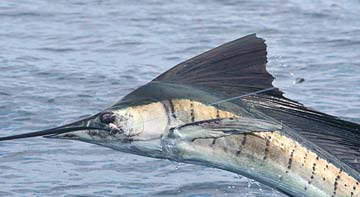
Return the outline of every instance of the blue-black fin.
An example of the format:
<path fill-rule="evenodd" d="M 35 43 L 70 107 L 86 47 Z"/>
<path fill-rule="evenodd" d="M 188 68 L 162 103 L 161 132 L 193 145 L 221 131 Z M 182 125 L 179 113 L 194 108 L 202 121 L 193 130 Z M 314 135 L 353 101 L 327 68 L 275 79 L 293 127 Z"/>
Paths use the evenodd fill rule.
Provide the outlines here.
<path fill-rule="evenodd" d="M 267 88 L 272 87 L 273 76 L 266 71 L 267 55 L 265 40 L 257 37 L 254 33 L 236 40 L 227 43 L 208 51 L 179 64 L 157 77 L 152 81 L 157 81 L 169 83 L 182 84 L 211 91 L 228 96 L 236 96 Z M 266 93 L 267 94 L 282 97 L 282 91 L 275 89 Z"/>

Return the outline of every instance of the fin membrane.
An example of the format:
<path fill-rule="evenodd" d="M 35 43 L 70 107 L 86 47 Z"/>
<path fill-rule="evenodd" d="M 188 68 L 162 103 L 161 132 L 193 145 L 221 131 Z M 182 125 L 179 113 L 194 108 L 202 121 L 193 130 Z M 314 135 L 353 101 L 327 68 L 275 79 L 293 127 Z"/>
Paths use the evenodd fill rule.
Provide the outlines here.
<path fill-rule="evenodd" d="M 265 41 L 254 34 L 252 34 L 222 45 L 181 63 L 154 79 L 153 81 L 158 81 L 170 83 L 182 84 L 191 86 L 228 96 L 236 96 L 252 92 L 263 89 L 272 87 L 273 76 L 266 71 L 267 56 Z M 267 94 L 282 97 L 282 92 L 277 89 L 274 90 L 267 92 Z"/>

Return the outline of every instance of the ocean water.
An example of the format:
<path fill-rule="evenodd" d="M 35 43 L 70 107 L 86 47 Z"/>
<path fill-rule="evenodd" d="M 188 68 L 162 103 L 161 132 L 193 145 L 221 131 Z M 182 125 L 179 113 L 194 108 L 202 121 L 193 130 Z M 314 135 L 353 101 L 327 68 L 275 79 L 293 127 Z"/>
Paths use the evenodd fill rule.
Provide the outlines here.
<path fill-rule="evenodd" d="M 196 1 L 141 1 L 61 0 L 57 1 L 35 0 L 2 0 L 0 4 L 0 136 L 15 134 L 54 127 L 97 112 L 113 104 L 123 96 L 180 62 L 225 42 L 253 33 L 265 39 L 268 46 L 268 69 L 276 78 L 273 84 L 284 91 L 286 96 L 315 109 L 356 122 L 360 121 L 360 0 L 301 0 L 218 1 L 214 0 Z M 211 168 L 143 157 L 122 153 L 98 146 L 72 141 L 33 138 L 0 143 L 0 196 L 189 196 L 285 196 L 256 182 L 235 174 Z M 304 79 L 302 83 L 295 82 Z"/>

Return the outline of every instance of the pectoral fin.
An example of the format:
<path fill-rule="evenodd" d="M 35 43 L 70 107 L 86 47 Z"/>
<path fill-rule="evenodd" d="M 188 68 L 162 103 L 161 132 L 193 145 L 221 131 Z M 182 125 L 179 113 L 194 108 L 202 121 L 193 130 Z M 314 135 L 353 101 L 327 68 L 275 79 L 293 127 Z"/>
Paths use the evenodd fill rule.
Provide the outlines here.
<path fill-rule="evenodd" d="M 233 118 L 215 119 L 203 121 L 200 121 L 182 125 L 171 129 L 170 133 L 170 137 L 181 138 L 182 140 L 191 141 L 195 139 L 204 138 L 217 138 L 234 134 L 238 134 L 256 132 L 267 132 L 280 131 L 283 127 L 279 124 L 265 120 L 260 119 L 256 119 L 246 118 L 241 117 L 239 118 Z"/>

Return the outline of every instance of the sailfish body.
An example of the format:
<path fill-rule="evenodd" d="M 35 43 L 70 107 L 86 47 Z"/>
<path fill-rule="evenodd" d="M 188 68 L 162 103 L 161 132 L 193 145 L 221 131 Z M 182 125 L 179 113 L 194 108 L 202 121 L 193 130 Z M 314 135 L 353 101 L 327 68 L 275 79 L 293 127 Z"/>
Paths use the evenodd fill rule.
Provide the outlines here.
<path fill-rule="evenodd" d="M 37 136 L 78 140 L 108 147 L 121 151 L 150 157 L 166 159 L 209 166 L 241 174 L 270 186 L 291 196 L 360 196 L 359 176 L 360 142 L 360 126 L 310 109 L 297 102 L 285 98 L 280 90 L 272 87 L 273 78 L 266 70 L 266 46 L 263 40 L 252 34 L 211 50 L 184 62 L 178 65 L 126 96 L 113 106 L 91 117 L 61 127 L 30 133 L 0 138 L 0 141 Z M 270 90 L 259 94 L 250 94 L 264 89 Z M 247 95 L 236 99 L 238 95 Z"/>

